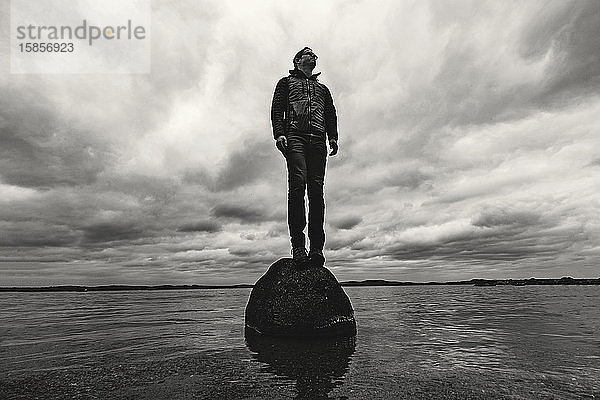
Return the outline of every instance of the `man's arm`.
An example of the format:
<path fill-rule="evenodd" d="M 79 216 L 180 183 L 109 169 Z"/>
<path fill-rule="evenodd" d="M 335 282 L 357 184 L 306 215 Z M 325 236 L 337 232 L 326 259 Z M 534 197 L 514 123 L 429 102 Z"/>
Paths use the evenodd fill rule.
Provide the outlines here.
<path fill-rule="evenodd" d="M 284 119 L 284 115 L 286 111 L 287 101 L 287 78 L 284 77 L 278 81 L 273 97 L 271 109 L 271 120 L 274 139 L 285 135 Z"/>
<path fill-rule="evenodd" d="M 326 86 L 325 95 L 324 115 L 326 131 L 330 146 L 332 149 L 330 155 L 335 155 L 338 150 L 338 143 L 337 114 L 330 91 Z"/>

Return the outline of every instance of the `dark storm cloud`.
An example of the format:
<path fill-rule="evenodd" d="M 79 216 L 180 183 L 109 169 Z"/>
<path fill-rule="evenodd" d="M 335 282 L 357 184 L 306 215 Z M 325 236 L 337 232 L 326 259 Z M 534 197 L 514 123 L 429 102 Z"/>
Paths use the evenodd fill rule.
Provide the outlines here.
<path fill-rule="evenodd" d="M 484 211 L 468 225 L 457 226 L 453 229 L 440 229 L 438 234 L 427 236 L 417 231 L 412 235 L 401 238 L 398 242 L 385 247 L 382 253 L 399 260 L 434 259 L 452 261 L 466 260 L 487 261 L 507 261 L 541 259 L 557 256 L 577 243 L 589 239 L 580 226 L 564 225 L 560 220 L 553 217 L 545 217 L 529 212 L 517 212 L 498 209 Z"/>
<path fill-rule="evenodd" d="M 245 258 L 250 257 L 256 254 L 256 249 L 240 248 L 229 248 L 229 253 L 234 256 L 239 257 Z"/>
<path fill-rule="evenodd" d="M 267 217 L 266 213 L 262 210 L 260 210 L 251 206 L 228 204 L 220 204 L 213 208 L 210 213 L 215 217 L 220 218 L 237 220 L 246 224 L 265 221 Z"/>
<path fill-rule="evenodd" d="M 130 210 L 131 206 L 126 201 L 122 201 L 125 196 L 109 194 L 105 192 L 97 193 L 90 186 L 85 189 L 70 187 L 61 187 L 42 191 L 32 191 L 31 197 L 24 198 L 17 201 L 6 202 L 0 209 L 0 220 L 9 221 L 11 228 L 3 229 L 4 237 L 14 246 L 26 245 L 33 240 L 41 241 L 46 240 L 56 242 L 63 245 L 78 246 L 90 239 L 96 240 L 95 225 L 106 221 L 97 214 L 110 213 L 122 218 L 124 214 Z M 39 235 L 42 239 L 36 239 Z"/>
<path fill-rule="evenodd" d="M 183 179 L 185 183 L 200 185 L 213 192 L 228 192 L 260 181 L 269 182 L 273 181 L 277 175 L 281 175 L 285 170 L 285 165 L 281 156 L 275 148 L 273 140 L 267 136 L 260 138 L 255 135 L 246 135 L 246 139 L 231 145 L 223 161 L 216 166 L 214 172 L 200 167 L 184 170 Z"/>
<path fill-rule="evenodd" d="M 0 246 L 5 247 L 57 247 L 77 245 L 81 238 L 81 233 L 66 226 L 62 225 L 52 225 L 42 224 L 35 221 L 27 221 L 29 222 L 9 223 L 0 223 L 0 230 L 3 232 L 0 235 Z"/>
<path fill-rule="evenodd" d="M 199 221 L 182 225 L 178 230 L 182 232 L 206 232 L 213 233 L 218 232 L 222 230 L 222 226 L 218 222 L 209 220 L 202 220 L 204 221 Z"/>
<path fill-rule="evenodd" d="M 144 230 L 132 222 L 104 222 L 102 223 L 97 223 L 83 227 L 84 236 L 87 241 L 94 242 L 110 242 L 114 241 L 138 239 L 139 238 L 144 237 Z"/>
<path fill-rule="evenodd" d="M 268 137 L 258 140 L 254 137 L 245 140 L 244 142 L 240 143 L 238 148 L 233 148 L 224 165 L 220 167 L 215 182 L 215 190 L 220 191 L 225 191 L 234 189 L 238 187 L 247 185 L 259 179 L 267 179 L 275 174 L 281 174 L 283 168 L 285 168 L 282 161 L 278 159 L 279 153 L 274 150 L 274 141 Z"/>
<path fill-rule="evenodd" d="M 329 224 L 337 229 L 348 230 L 353 228 L 362 222 L 362 217 L 349 215 L 335 219 Z"/>
<path fill-rule="evenodd" d="M 541 7 L 537 16 L 524 30 L 520 50 L 521 56 L 529 58 L 541 58 L 548 52 L 552 52 L 553 61 L 547 69 L 546 83 L 536 99 L 541 103 L 557 102 L 562 105 L 569 104 L 572 99 L 591 94 L 597 93 L 600 88 L 600 25 L 600 6 L 596 0 L 578 0 L 569 2 L 550 2 L 547 7 Z"/>
<path fill-rule="evenodd" d="M 414 260 L 418 259 L 429 260 L 444 260 L 448 262 L 465 261 L 507 261 L 544 259 L 549 257 L 554 259 L 572 245 L 571 239 L 575 237 L 581 238 L 576 230 L 559 237 L 555 240 L 533 234 L 528 235 L 505 232 L 497 235 L 490 235 L 486 237 L 479 237 L 475 235 L 463 235 L 452 241 L 439 243 L 405 244 L 390 247 L 383 252 L 396 260 Z"/>
<path fill-rule="evenodd" d="M 59 112 L 43 94 L 17 90 L 4 87 L 4 94 L 0 99 L 0 176 L 4 182 L 18 186 L 38 188 L 46 188 L 65 185 L 72 186 L 93 183 L 110 158 L 110 154 L 100 141 L 88 139 L 89 132 L 79 132 L 67 121 L 58 116 Z"/>

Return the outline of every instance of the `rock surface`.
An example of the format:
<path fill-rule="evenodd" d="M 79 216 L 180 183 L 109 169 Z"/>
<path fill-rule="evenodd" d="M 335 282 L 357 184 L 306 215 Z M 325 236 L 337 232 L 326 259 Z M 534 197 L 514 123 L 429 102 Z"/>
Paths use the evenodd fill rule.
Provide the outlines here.
<path fill-rule="evenodd" d="M 351 336 L 356 334 L 356 326 L 353 310 L 349 299 L 333 274 L 327 268 L 310 266 L 298 268 L 291 258 L 283 258 L 274 263 L 256 283 L 252 291 L 245 311 L 246 335 L 279 335 L 297 337 L 314 337 Z"/>

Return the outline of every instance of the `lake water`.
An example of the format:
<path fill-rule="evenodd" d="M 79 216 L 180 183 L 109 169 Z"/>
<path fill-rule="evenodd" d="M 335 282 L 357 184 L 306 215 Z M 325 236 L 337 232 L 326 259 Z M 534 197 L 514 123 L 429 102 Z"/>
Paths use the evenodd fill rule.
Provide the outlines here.
<path fill-rule="evenodd" d="M 524 287 L 416 286 L 345 288 L 354 308 L 359 332 L 354 340 L 308 342 L 271 340 L 246 343 L 243 335 L 244 309 L 251 289 L 61 293 L 0 293 L 0 398 L 81 399 L 213 399 L 329 398 L 346 399 L 563 399 L 600 398 L 600 286 L 528 286 Z"/>

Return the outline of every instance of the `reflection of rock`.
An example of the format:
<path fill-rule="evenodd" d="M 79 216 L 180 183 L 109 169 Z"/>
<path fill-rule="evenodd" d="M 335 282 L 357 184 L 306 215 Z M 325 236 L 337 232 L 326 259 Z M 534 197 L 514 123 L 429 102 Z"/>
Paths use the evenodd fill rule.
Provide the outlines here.
<path fill-rule="evenodd" d="M 355 350 L 355 337 L 307 339 L 293 339 L 253 335 L 246 337 L 247 346 L 253 354 L 253 358 L 268 365 L 267 371 L 282 377 L 288 378 L 296 381 L 296 387 L 298 394 L 297 398 L 306 399 L 323 399 L 328 398 L 328 393 L 341 384 L 344 376 L 348 370 L 351 357 Z"/>
<path fill-rule="evenodd" d="M 258 334 L 275 335 L 323 337 L 328 336 L 351 336 L 356 334 L 356 326 L 352 307 L 349 299 L 335 277 L 327 268 L 319 267 L 297 268 L 291 258 L 283 258 L 274 263 L 269 269 L 256 283 L 251 293 L 245 313 L 246 335 Z"/>

